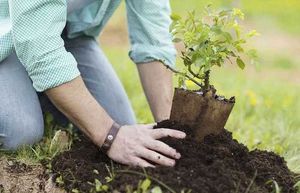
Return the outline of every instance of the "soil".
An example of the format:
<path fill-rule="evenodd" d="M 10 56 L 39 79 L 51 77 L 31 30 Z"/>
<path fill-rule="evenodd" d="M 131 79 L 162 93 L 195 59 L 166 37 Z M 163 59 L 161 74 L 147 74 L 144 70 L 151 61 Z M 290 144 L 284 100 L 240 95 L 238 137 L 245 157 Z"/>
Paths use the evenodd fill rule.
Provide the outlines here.
<path fill-rule="evenodd" d="M 187 133 L 186 139 L 182 140 L 176 140 L 168 138 L 162 140 L 182 153 L 182 157 L 173 168 L 159 166 L 153 169 L 148 168 L 144 170 L 121 165 L 113 162 L 103 154 L 90 142 L 84 138 L 79 141 L 75 142 L 72 148 L 69 152 L 65 152 L 55 158 L 52 163 L 52 167 L 57 179 L 60 175 L 65 183 L 61 186 L 70 192 L 75 188 L 81 192 L 90 192 L 94 187 L 93 183 L 96 179 L 109 186 L 109 192 L 125 192 L 131 187 L 136 187 L 140 181 L 145 179 L 145 173 L 152 181 L 152 186 L 157 185 L 161 185 L 156 180 L 162 182 L 169 187 L 175 192 L 179 192 L 183 189 L 190 190 L 195 193 L 222 193 L 226 192 L 239 193 L 265 193 L 274 191 L 272 180 L 277 182 L 282 189 L 282 193 L 295 193 L 298 191 L 292 186 L 296 183 L 295 174 L 289 170 L 283 158 L 271 152 L 258 150 L 250 151 L 242 144 L 233 139 L 231 133 L 224 129 L 220 135 L 207 135 L 201 143 L 197 142 L 192 138 L 193 134 L 192 130 L 185 126 L 167 120 L 159 123 L 157 127 L 166 127 L 181 130 Z M 105 177 L 110 176 L 109 172 L 114 172 L 114 181 L 106 183 Z M 162 186 L 163 192 L 173 192 Z"/>
<path fill-rule="evenodd" d="M 49 176 L 45 174 L 45 170 L 43 166 L 39 164 L 33 165 L 29 165 L 20 162 L 13 159 L 8 159 L 4 157 L 0 157 L 0 193 L 64 193 L 64 191 L 55 187 L 51 180 L 49 180 Z"/>

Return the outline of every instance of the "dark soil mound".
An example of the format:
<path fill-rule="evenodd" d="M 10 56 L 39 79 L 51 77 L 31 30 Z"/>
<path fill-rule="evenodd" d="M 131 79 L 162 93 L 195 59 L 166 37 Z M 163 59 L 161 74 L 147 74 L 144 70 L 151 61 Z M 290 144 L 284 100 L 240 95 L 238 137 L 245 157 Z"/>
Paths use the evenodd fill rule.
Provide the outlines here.
<path fill-rule="evenodd" d="M 188 134 L 186 139 L 180 141 L 167 138 L 163 140 L 171 146 L 177 149 L 182 154 L 182 158 L 179 160 L 174 168 L 162 167 L 144 170 L 136 168 L 132 168 L 113 163 L 113 169 L 107 169 L 112 163 L 107 157 L 98 151 L 98 149 L 85 139 L 75 143 L 71 151 L 63 153 L 54 159 L 52 164 L 52 168 L 57 177 L 61 176 L 64 181 L 63 187 L 70 192 L 74 189 L 84 192 L 88 192 L 95 187 L 94 183 L 96 179 L 109 186 L 109 191 L 118 190 L 117 192 L 125 192 L 132 187 L 136 188 L 139 182 L 145 179 L 145 172 L 152 180 L 152 185 L 159 185 L 156 181 L 157 179 L 173 189 L 175 192 L 179 192 L 183 189 L 190 190 L 195 193 L 223 193 L 227 192 L 238 193 L 261 193 L 272 192 L 274 189 L 273 185 L 274 181 L 281 187 L 283 193 L 295 193 L 298 191 L 293 187 L 296 182 L 295 175 L 287 168 L 286 163 L 283 158 L 271 152 L 262 151 L 258 150 L 250 151 L 243 145 L 234 140 L 229 132 L 225 130 L 218 136 L 207 136 L 202 143 L 198 143 L 192 139 L 192 130 L 169 121 L 164 121 L 159 123 L 159 127 L 166 127 L 185 131 Z M 105 177 L 110 176 L 109 172 L 113 172 L 115 175 L 113 182 L 106 183 Z M 160 185 L 164 192 L 172 192 L 164 187 Z"/>

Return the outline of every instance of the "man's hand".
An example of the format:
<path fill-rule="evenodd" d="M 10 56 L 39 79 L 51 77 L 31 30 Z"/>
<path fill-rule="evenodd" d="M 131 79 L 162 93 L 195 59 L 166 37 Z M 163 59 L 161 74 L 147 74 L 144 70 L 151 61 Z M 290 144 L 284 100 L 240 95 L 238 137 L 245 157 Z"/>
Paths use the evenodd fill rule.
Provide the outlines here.
<path fill-rule="evenodd" d="M 185 138 L 186 134 L 183 132 L 175 130 L 163 128 L 153 129 L 153 124 L 148 125 L 142 125 L 122 126 L 108 153 L 108 156 L 115 161 L 123 164 L 136 166 L 143 167 L 154 167 L 153 163 L 160 165 L 169 166 L 175 166 L 175 160 L 180 158 L 182 156 L 176 150 L 164 143 L 158 140 L 165 137 L 171 137 L 179 139 Z"/>

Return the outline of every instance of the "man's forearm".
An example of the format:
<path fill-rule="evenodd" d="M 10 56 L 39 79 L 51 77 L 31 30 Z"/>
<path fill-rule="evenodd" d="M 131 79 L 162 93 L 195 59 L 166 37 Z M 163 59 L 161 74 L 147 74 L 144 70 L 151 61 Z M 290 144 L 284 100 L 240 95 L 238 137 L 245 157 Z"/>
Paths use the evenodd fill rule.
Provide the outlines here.
<path fill-rule="evenodd" d="M 143 87 L 145 93 L 153 115 L 156 122 L 158 122 L 169 118 L 172 102 L 173 94 L 172 73 L 160 62 L 152 62 L 150 63 L 138 64 L 138 69 L 140 77 Z"/>
<path fill-rule="evenodd" d="M 120 129 L 107 153 L 108 156 L 113 160 L 120 163 L 129 165 L 145 167 L 154 167 L 153 163 L 166 166 L 175 166 L 175 160 L 179 159 L 182 156 L 175 149 L 158 140 L 167 136 L 178 139 L 182 139 L 186 136 L 183 132 L 175 130 L 164 128 L 153 129 L 153 123 L 148 125 L 123 125 Z M 105 137 L 112 125 L 113 121 L 104 110 L 91 95 L 85 86 L 80 76 L 79 77 L 71 81 L 55 88 L 49 89 L 46 93 L 58 109 L 62 112 L 88 136 L 93 142 L 99 146 L 103 144 Z M 154 108 L 166 101 L 154 101 Z M 147 85 L 146 87 L 147 91 L 149 88 Z M 160 117 L 160 114 L 155 115 Z M 155 85 L 159 85 L 156 82 Z M 150 93 L 154 91 L 149 91 Z"/>
<path fill-rule="evenodd" d="M 110 117 L 94 98 L 87 89 L 81 77 L 78 77 L 73 80 L 58 87 L 47 90 L 46 93 L 47 95 L 57 108 L 62 112 L 77 126 L 96 144 L 100 146 L 103 144 L 106 135 L 113 122 L 113 121 Z"/>

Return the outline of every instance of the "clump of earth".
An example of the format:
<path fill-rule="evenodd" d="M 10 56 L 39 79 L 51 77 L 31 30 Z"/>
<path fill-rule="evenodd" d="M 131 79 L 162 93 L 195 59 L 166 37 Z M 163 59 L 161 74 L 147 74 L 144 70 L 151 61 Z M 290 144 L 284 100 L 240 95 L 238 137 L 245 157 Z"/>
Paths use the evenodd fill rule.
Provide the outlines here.
<path fill-rule="evenodd" d="M 159 123 L 156 127 L 170 128 L 180 130 L 187 133 L 187 137 L 182 140 L 177 140 L 169 138 L 162 139 L 164 142 L 178 150 L 182 155 L 181 159 L 177 161 L 176 166 L 172 168 L 159 166 L 152 168 L 143 169 L 130 167 L 118 164 L 113 162 L 87 139 L 83 137 L 74 143 L 70 151 L 58 155 L 52 162 L 52 167 L 55 177 L 64 181 L 59 185 L 68 192 L 75 190 L 82 192 L 90 192 L 94 187 L 95 178 L 109 188 L 108 192 L 115 192 L 126 193 L 128 189 L 133 189 L 148 176 L 152 182 L 150 186 L 160 185 L 164 193 L 186 191 L 190 190 L 195 193 L 217 193 L 232 192 L 265 193 L 274 191 L 274 184 L 277 183 L 283 193 L 296 193 L 297 189 L 294 186 L 296 182 L 296 174 L 289 170 L 284 159 L 272 152 L 257 150 L 250 151 L 246 146 L 233 139 L 231 133 L 224 129 L 219 135 L 212 135 L 206 136 L 202 142 L 198 142 L 193 138 L 194 134 L 192 129 L 172 121 L 167 120 Z M 112 170 L 114 175 L 112 181 L 108 182 L 106 177 L 111 176 Z M 162 186 L 161 181 L 167 186 Z"/>

